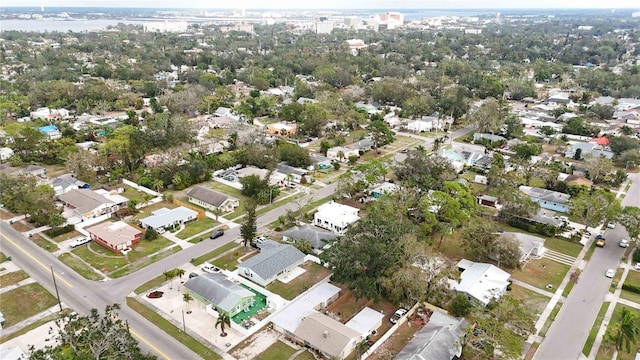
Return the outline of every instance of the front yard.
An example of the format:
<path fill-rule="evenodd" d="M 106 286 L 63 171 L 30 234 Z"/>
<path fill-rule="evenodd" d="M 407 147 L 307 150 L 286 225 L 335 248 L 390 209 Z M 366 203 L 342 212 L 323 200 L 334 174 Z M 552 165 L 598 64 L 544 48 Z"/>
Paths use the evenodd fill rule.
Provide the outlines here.
<path fill-rule="evenodd" d="M 330 270 L 322 266 L 312 262 L 308 262 L 300 266 L 306 270 L 305 272 L 287 284 L 282 283 L 278 280 L 276 280 L 267 286 L 267 290 L 277 294 L 288 300 L 291 300 L 318 282 L 331 274 Z"/>
<path fill-rule="evenodd" d="M 215 226 L 217 222 L 210 218 L 206 217 L 196 221 L 186 224 L 184 229 L 175 235 L 181 239 L 187 239 L 203 232 L 209 230 Z"/>
<path fill-rule="evenodd" d="M 509 270 L 513 278 L 534 286 L 538 288 L 552 292 L 556 290 L 571 267 L 546 258 L 540 258 L 542 259 L 532 260 L 526 264 L 523 269 Z M 550 289 L 546 288 L 549 283 L 553 287 Z"/>
<path fill-rule="evenodd" d="M 251 251 L 252 249 L 242 246 L 234 251 L 224 255 L 213 261 L 212 264 L 222 269 L 232 271 L 236 269 L 239 262 L 240 257 L 244 261 L 260 252 L 256 250 Z"/>
<path fill-rule="evenodd" d="M 272 345 L 259 355 L 253 359 L 258 360 L 274 360 L 287 359 L 297 351 L 288 345 L 280 341 L 278 341 Z"/>
<path fill-rule="evenodd" d="M 1 294 L 2 301 L 0 301 L 0 310 L 4 315 L 5 318 L 4 327 L 9 327 L 38 314 L 48 309 L 57 304 L 57 299 L 38 283 L 31 283 L 6 292 Z"/>

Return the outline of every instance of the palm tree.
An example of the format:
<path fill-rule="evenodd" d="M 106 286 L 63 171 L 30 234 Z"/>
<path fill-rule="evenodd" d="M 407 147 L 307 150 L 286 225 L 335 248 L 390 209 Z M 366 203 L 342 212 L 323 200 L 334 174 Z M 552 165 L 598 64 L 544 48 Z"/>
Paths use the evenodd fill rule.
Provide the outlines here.
<path fill-rule="evenodd" d="M 640 333 L 640 329 L 635 322 L 636 318 L 636 315 L 626 308 L 623 308 L 620 318 L 620 321 L 617 325 L 615 336 L 616 344 L 616 349 L 619 351 L 623 350 L 628 353 L 632 352 L 631 351 L 631 345 L 635 343 L 636 339 L 636 336 Z"/>
<path fill-rule="evenodd" d="M 186 307 L 187 309 L 186 313 L 189 314 L 192 312 L 189 308 L 190 303 L 193 299 L 193 297 L 188 293 L 184 293 L 183 296 L 183 300 L 186 304 Z"/>
<path fill-rule="evenodd" d="M 160 193 L 164 186 L 164 182 L 160 179 L 156 179 L 152 182 L 152 186 L 156 191 L 156 192 Z"/>
<path fill-rule="evenodd" d="M 217 220 L 218 222 L 219 215 L 220 217 L 223 213 L 223 210 L 221 208 L 217 207 L 213 209 L 212 212 L 214 214 L 216 222 Z"/>
<path fill-rule="evenodd" d="M 225 331 L 226 327 L 230 327 L 230 323 L 231 319 L 228 313 L 226 312 L 220 312 L 217 320 L 215 324 L 215 328 L 221 327 L 220 328 L 222 337 L 226 337 L 228 335 Z"/>
<path fill-rule="evenodd" d="M 338 151 L 337 155 L 341 162 L 345 157 L 345 155 L 343 151 Z"/>
<path fill-rule="evenodd" d="M 177 268 L 173 270 L 175 272 L 175 276 L 178 276 L 180 279 L 182 283 L 181 277 L 185 274 L 185 270 L 180 268 Z"/>

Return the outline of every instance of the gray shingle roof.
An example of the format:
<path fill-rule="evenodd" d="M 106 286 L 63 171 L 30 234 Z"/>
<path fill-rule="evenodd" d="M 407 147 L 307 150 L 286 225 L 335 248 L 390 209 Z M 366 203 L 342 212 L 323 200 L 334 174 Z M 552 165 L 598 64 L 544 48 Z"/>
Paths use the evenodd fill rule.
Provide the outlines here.
<path fill-rule="evenodd" d="M 401 351 L 395 358 L 397 360 L 421 359 L 426 360 L 450 360 L 460 355 L 461 349 L 462 337 L 468 324 L 466 320 L 453 317 L 437 311 L 432 314 L 428 324 L 416 333 L 413 338 Z"/>
<path fill-rule="evenodd" d="M 262 278 L 267 279 L 279 273 L 283 270 L 301 260 L 306 256 L 306 255 L 292 245 L 281 245 L 275 247 L 263 248 L 260 253 L 239 264 L 238 266 L 250 269 L 256 274 Z"/>
<path fill-rule="evenodd" d="M 551 202 L 558 204 L 564 204 L 568 202 L 570 198 L 569 194 L 562 193 L 546 189 L 539 188 L 526 186 L 520 186 L 519 189 L 524 193 L 530 196 L 540 200 Z"/>
<path fill-rule="evenodd" d="M 187 196 L 191 197 L 217 207 L 221 206 L 230 197 L 226 195 L 205 187 L 201 186 L 194 186 L 187 194 Z"/>
<path fill-rule="evenodd" d="M 231 312 L 236 305 L 242 298 L 254 296 L 254 293 L 239 285 L 231 281 L 223 274 L 217 273 L 211 274 L 204 274 L 190 279 L 183 285 L 187 288 L 202 297 L 206 299 L 226 312 Z"/>
<path fill-rule="evenodd" d="M 309 241 L 309 242 L 313 248 L 318 249 L 322 248 L 329 242 L 337 238 L 337 235 L 330 231 L 325 230 L 318 227 L 306 224 L 302 226 L 296 226 L 283 232 L 283 236 L 285 236 L 292 239 L 299 240 L 303 239 Z"/>
<path fill-rule="evenodd" d="M 99 206 L 103 204 L 114 204 L 112 201 L 97 193 L 91 190 L 87 189 L 74 189 L 64 194 L 59 196 L 59 200 L 76 208 L 79 212 L 84 213 L 88 212 L 95 209 Z"/>

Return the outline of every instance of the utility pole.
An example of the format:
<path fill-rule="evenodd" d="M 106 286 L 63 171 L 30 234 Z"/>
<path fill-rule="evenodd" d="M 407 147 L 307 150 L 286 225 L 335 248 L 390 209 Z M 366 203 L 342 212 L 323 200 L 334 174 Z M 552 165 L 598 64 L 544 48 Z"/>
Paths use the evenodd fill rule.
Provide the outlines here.
<path fill-rule="evenodd" d="M 186 332 L 186 324 L 185 319 L 184 310 L 182 310 L 183 326 L 183 330 L 185 334 Z"/>
<path fill-rule="evenodd" d="M 52 265 L 50 265 L 51 274 L 52 276 L 55 289 L 58 302 L 61 313 L 63 309 L 62 307 L 59 293 L 55 276 Z"/>

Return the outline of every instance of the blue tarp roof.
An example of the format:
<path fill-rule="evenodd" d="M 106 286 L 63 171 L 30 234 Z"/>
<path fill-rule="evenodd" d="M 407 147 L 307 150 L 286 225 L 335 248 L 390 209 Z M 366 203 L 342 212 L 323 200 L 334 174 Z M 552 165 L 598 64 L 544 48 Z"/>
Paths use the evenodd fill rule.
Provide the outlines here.
<path fill-rule="evenodd" d="M 59 131 L 59 129 L 54 125 L 46 125 L 48 126 L 43 126 L 38 129 L 43 133 L 47 134 L 47 133 L 55 131 Z"/>

